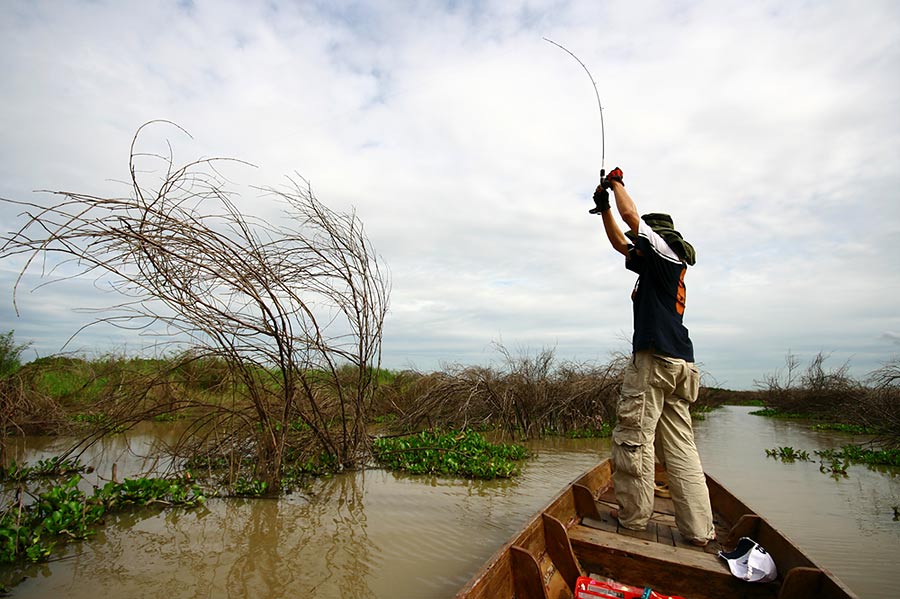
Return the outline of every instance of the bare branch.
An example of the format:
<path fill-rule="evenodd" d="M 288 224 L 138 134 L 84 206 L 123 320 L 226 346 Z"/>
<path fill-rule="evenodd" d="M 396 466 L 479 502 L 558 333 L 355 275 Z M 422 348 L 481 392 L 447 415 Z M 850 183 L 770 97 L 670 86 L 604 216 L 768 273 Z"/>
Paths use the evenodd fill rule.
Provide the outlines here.
<path fill-rule="evenodd" d="M 176 165 L 170 144 L 166 155 L 137 151 L 141 135 L 149 125 L 168 124 L 187 134 L 180 126 L 164 120 L 142 124 L 133 138 L 129 160 L 132 197 L 105 198 L 71 192 L 48 192 L 58 200 L 50 205 L 2 199 L 25 208 L 25 224 L 1 238 L 0 259 L 26 256 L 15 289 L 31 269 L 55 283 L 76 277 L 92 276 L 128 299 L 104 310 L 104 315 L 85 326 L 106 322 L 147 332 L 160 328 L 184 338 L 197 356 L 212 356 L 227 362 L 246 390 L 245 398 L 255 409 L 261 463 L 279 465 L 290 419 L 298 416 L 310 427 L 322 448 L 345 465 L 353 465 L 366 448 L 365 426 L 375 382 L 372 375 L 380 366 L 382 329 L 388 303 L 389 283 L 355 213 L 335 213 L 317 199 L 307 181 L 298 176 L 285 187 L 257 190 L 284 203 L 290 223 L 279 226 L 242 214 L 216 165 L 233 159 L 207 158 Z M 163 175 L 153 183 L 154 171 L 143 172 L 137 165 L 140 160 L 163 161 Z M 358 376 L 348 382 L 339 374 L 343 365 L 352 365 Z"/>

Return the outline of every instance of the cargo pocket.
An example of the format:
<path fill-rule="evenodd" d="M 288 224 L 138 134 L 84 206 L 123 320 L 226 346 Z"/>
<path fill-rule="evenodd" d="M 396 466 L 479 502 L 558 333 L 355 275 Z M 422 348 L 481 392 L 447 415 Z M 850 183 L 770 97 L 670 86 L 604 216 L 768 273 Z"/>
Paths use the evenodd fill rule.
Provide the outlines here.
<path fill-rule="evenodd" d="M 616 408 L 617 426 L 629 429 L 641 429 L 644 412 L 644 398 L 647 385 L 646 372 L 641 372 L 632 360 L 627 366 L 624 373 L 622 385 Z"/>
<path fill-rule="evenodd" d="M 622 392 L 619 397 L 616 413 L 617 417 L 617 426 L 626 429 L 641 429 L 644 412 L 644 392 L 629 392 L 624 386 Z"/>
<path fill-rule="evenodd" d="M 627 366 L 624 375 L 622 387 L 617 406 L 617 423 L 612 434 L 613 445 L 612 452 L 613 461 L 617 471 L 636 477 L 641 477 L 644 447 L 653 439 L 644 433 L 643 427 L 646 408 L 645 395 L 648 371 L 637 368 L 633 360 Z"/>
<path fill-rule="evenodd" d="M 675 392 L 676 396 L 691 403 L 695 402 L 698 398 L 700 382 L 700 375 L 696 366 L 690 363 L 685 363 L 684 368 L 684 376 Z"/>
<path fill-rule="evenodd" d="M 616 470 L 629 475 L 633 477 L 640 478 L 642 474 L 643 454 L 645 446 L 642 442 L 643 434 L 638 430 L 619 429 L 618 427 L 613 433 L 613 438 L 614 446 L 612 454 L 614 464 Z"/>
<path fill-rule="evenodd" d="M 682 375 L 684 362 L 679 360 L 673 359 L 658 354 L 653 356 L 653 366 L 651 379 L 651 383 L 654 387 L 662 390 L 667 394 L 677 390 L 678 382 Z"/>

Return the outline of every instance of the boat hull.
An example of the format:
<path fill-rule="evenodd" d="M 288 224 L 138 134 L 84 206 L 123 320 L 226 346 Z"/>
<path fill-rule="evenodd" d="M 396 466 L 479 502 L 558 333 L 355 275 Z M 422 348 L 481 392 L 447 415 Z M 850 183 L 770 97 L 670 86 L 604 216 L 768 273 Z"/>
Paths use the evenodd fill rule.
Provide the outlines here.
<path fill-rule="evenodd" d="M 707 474 L 707 480 L 717 531 L 717 540 L 704 548 L 695 547 L 678 532 L 674 519 L 674 506 L 664 491 L 667 482 L 664 469 L 657 470 L 659 492 L 655 500 L 654 513 L 647 531 L 636 532 L 621 528 L 608 511 L 615 505 L 611 460 L 605 460 L 583 474 L 565 488 L 526 523 L 522 530 L 503 546 L 456 595 L 456 599 L 566 599 L 574 596 L 575 581 L 582 575 L 615 580 L 620 583 L 692 599 L 714 599 L 735 597 L 785 599 L 789 598 L 856 599 L 856 595 L 828 571 L 817 566 L 789 539 Z M 752 538 L 765 548 L 775 561 L 780 575 L 774 582 L 750 584 L 733 576 L 724 560 L 717 555 L 718 550 L 731 550 L 743 536 Z"/>

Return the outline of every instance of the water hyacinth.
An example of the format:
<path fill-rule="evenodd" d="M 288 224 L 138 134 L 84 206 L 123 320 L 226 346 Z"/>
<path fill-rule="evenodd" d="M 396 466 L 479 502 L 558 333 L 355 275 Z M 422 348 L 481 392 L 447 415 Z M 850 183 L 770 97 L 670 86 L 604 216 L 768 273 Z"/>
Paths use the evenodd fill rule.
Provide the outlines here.
<path fill-rule="evenodd" d="M 424 431 L 418 434 L 402 437 L 376 439 L 373 450 L 376 461 L 384 467 L 414 474 L 432 474 L 482 479 L 509 478 L 519 472 L 519 461 L 527 457 L 527 451 L 523 446 L 515 444 L 494 444 L 487 441 L 482 434 L 469 430 L 459 432 L 446 432 Z"/>
<path fill-rule="evenodd" d="M 126 479 L 120 483 L 112 481 L 94 489 L 93 495 L 88 496 L 79 488 L 80 476 L 76 475 L 35 497 L 32 503 L 25 505 L 21 495 L 19 501 L 7 507 L 0 516 L 0 563 L 12 563 L 23 560 L 35 562 L 46 560 L 59 542 L 71 539 L 84 539 L 92 535 L 107 513 L 134 507 L 154 505 L 194 507 L 204 503 L 205 498 L 199 487 L 181 479 L 146 478 Z"/>

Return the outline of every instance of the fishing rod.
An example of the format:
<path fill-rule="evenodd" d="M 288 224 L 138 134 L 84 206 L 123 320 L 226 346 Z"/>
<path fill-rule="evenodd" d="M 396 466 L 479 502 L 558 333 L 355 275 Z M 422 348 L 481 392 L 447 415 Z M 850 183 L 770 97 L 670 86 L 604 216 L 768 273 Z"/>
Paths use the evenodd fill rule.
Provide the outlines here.
<path fill-rule="evenodd" d="M 560 44 L 544 36 L 544 40 L 556 46 L 568 54 L 578 62 L 587 74 L 593 86 L 600 112 L 601 128 L 601 142 L 602 146 L 601 157 L 601 167 L 600 177 L 601 182 L 605 176 L 605 129 L 603 119 L 603 110 L 596 82 L 588 69 L 582 61 L 572 52 Z"/>

